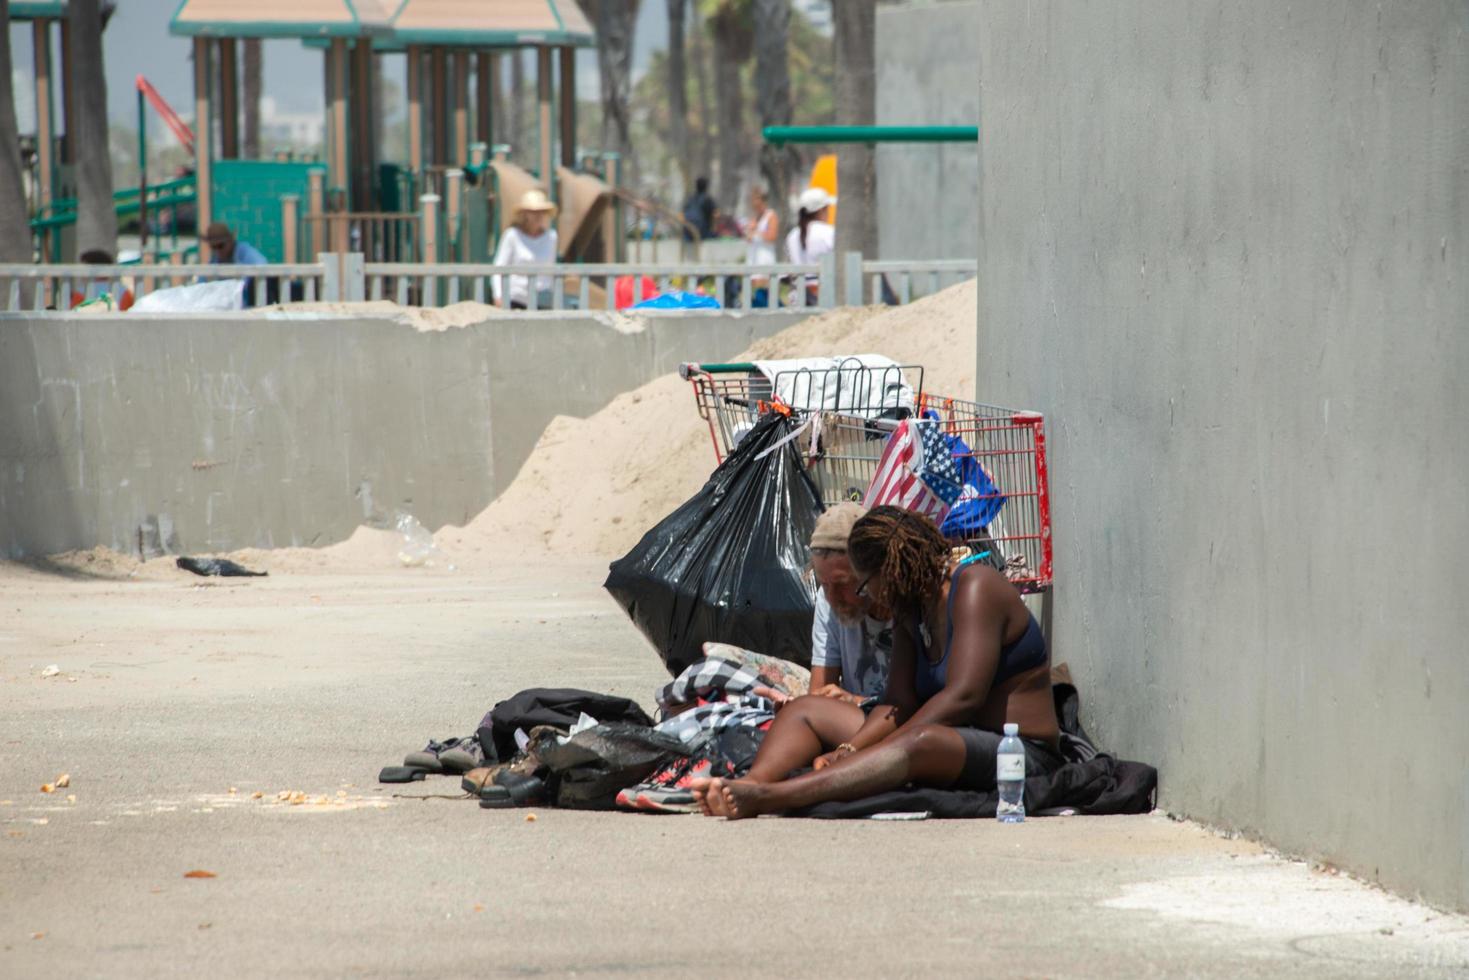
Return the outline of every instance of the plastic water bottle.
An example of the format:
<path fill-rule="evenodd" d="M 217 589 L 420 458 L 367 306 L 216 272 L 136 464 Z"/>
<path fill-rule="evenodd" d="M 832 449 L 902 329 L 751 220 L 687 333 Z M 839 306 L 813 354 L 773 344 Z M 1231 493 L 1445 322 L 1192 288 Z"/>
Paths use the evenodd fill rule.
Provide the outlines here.
<path fill-rule="evenodd" d="M 1024 747 L 1018 736 L 1018 724 L 1007 723 L 1003 726 L 1004 736 L 998 747 L 996 776 L 999 795 L 996 818 L 1003 823 L 1017 823 L 1025 821 L 1025 812 L 1023 799 L 1025 775 L 1025 758 Z"/>

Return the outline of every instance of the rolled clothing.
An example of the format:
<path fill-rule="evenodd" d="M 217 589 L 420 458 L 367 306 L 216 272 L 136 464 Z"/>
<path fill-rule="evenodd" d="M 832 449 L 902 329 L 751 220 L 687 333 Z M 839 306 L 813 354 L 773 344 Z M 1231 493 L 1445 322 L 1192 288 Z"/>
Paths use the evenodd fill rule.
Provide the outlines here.
<path fill-rule="evenodd" d="M 965 743 L 965 759 L 959 779 L 949 788 L 982 791 L 992 791 L 997 788 L 996 771 L 998 748 L 1003 736 L 998 733 L 978 728 L 955 726 L 955 730 Z M 1065 758 L 1046 741 L 1021 737 L 1026 759 L 1026 776 L 1049 775 L 1065 764 Z"/>

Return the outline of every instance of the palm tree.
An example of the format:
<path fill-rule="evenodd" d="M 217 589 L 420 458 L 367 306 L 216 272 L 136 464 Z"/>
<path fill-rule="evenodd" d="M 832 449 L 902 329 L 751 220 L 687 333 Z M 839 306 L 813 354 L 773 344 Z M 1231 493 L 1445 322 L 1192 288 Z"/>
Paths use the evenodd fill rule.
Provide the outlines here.
<path fill-rule="evenodd" d="M 873 125 L 875 116 L 875 0 L 833 0 L 836 125 Z M 838 157 L 838 191 L 841 201 L 837 223 L 835 247 L 838 254 L 859 250 L 867 259 L 877 257 L 876 186 L 875 154 L 871 144 L 842 145 Z"/>
<path fill-rule="evenodd" d="M 243 92 L 244 126 L 243 155 L 245 159 L 252 160 L 260 159 L 260 104 L 262 89 L 262 57 L 261 40 L 257 38 L 246 38 L 243 43 Z M 382 74 L 376 71 L 373 78 L 380 79 Z"/>
<path fill-rule="evenodd" d="M 69 0 L 68 9 L 73 45 L 72 77 L 66 81 L 76 86 L 75 177 L 77 188 L 77 217 L 75 242 L 78 253 L 98 249 L 116 255 L 117 223 L 114 203 L 102 38 L 103 20 L 99 0 Z"/>
<path fill-rule="evenodd" d="M 791 0 L 754 0 L 754 37 L 756 64 L 755 78 L 758 108 L 762 127 L 788 125 L 792 122 L 792 105 L 789 50 Z M 789 147 L 766 144 L 762 140 L 760 152 L 761 173 L 770 191 L 770 201 L 784 229 L 788 224 L 787 205 L 793 154 Z"/>
<path fill-rule="evenodd" d="M 710 136 L 710 121 L 712 117 L 709 100 L 708 59 L 708 39 L 703 27 L 703 20 L 699 2 L 693 2 L 690 8 L 692 20 L 692 39 L 691 52 L 695 78 L 695 85 L 698 102 L 697 127 L 698 166 L 693 169 L 702 175 L 708 175 L 712 168 L 713 160 L 713 145 Z"/>
<path fill-rule="evenodd" d="M 603 110 L 602 144 L 630 158 L 631 152 L 629 103 L 631 78 L 633 29 L 638 12 L 639 0 L 576 0 L 590 21 L 596 24 L 598 58 Z M 635 165 L 629 158 L 627 167 L 631 170 Z"/>
<path fill-rule="evenodd" d="M 515 153 L 528 159 L 525 131 L 527 122 L 524 62 L 524 49 L 514 49 L 509 53 L 510 65 L 510 103 L 508 139 Z"/>
<path fill-rule="evenodd" d="M 33 257 L 28 211 L 24 188 L 18 129 L 13 99 L 8 95 L 0 100 L 0 263 L 30 263 Z M 6 81 L 6 92 L 10 92 L 9 82 L 13 76 L 9 40 L 9 0 L 0 0 L 0 78 Z"/>
<path fill-rule="evenodd" d="M 714 39 L 715 55 L 715 95 L 719 150 L 719 198 L 728 208 L 738 201 L 740 188 L 740 167 L 746 148 L 741 68 L 752 56 L 754 40 L 751 0 L 704 0 L 709 8 L 707 22 Z"/>
<path fill-rule="evenodd" d="M 686 93 L 685 15 L 687 0 L 667 0 L 669 42 L 668 59 L 671 151 L 679 171 L 683 188 L 687 189 L 691 184 L 688 130 L 688 111 Z"/>

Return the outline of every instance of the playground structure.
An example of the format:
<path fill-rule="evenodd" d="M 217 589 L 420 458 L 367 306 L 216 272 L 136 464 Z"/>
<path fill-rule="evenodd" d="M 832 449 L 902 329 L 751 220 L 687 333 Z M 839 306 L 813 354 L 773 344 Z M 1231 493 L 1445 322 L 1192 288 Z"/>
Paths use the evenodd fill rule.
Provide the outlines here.
<path fill-rule="evenodd" d="M 194 75 L 193 125 L 191 129 L 141 76 L 138 80 L 139 158 L 146 161 L 150 108 L 193 153 L 193 174 L 116 193 L 119 217 L 138 213 L 146 260 L 187 260 L 198 248 L 192 239 L 213 221 L 224 221 L 274 262 L 312 261 L 319 252 L 361 252 L 371 261 L 487 261 L 513 215 L 513 204 L 528 188 L 541 187 L 560 205 L 559 236 L 568 261 L 618 261 L 622 256 L 619 223 L 623 206 L 654 210 L 618 188 L 620 161 L 615 153 L 580 154 L 576 144 L 575 51 L 596 43 L 591 27 L 572 0 L 546 0 L 470 5 L 448 0 L 267 0 L 246 5 L 223 0 L 183 0 L 170 23 L 171 34 L 191 38 Z M 297 39 L 323 51 L 326 116 L 324 159 L 243 159 L 238 42 L 250 39 Z M 61 29 L 64 77 L 69 51 L 65 1 L 11 4 L 13 20 L 31 20 L 36 43 L 38 133 L 33 227 L 41 260 L 54 263 L 70 257 L 76 200 L 68 179 L 71 147 L 54 136 L 49 39 L 53 25 Z M 504 55 L 530 48 L 536 52 L 536 140 L 528 155 L 498 140 L 494 108 Z M 380 107 L 376 83 L 384 56 L 407 59 L 407 160 L 379 160 Z M 598 160 L 603 176 L 577 172 L 575 163 L 590 156 Z M 192 234 L 180 241 L 180 215 Z"/>

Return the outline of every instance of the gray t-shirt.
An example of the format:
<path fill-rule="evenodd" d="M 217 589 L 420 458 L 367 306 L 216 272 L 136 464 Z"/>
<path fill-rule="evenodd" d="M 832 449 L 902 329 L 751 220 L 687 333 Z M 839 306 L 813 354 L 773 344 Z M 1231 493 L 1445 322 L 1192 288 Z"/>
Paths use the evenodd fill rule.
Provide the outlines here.
<path fill-rule="evenodd" d="M 892 622 L 877 620 L 864 616 L 860 623 L 849 625 L 843 623 L 831 608 L 822 590 L 817 590 L 812 631 L 812 667 L 837 667 L 841 669 L 841 687 L 863 697 L 880 696 L 885 690 L 892 650 Z"/>

